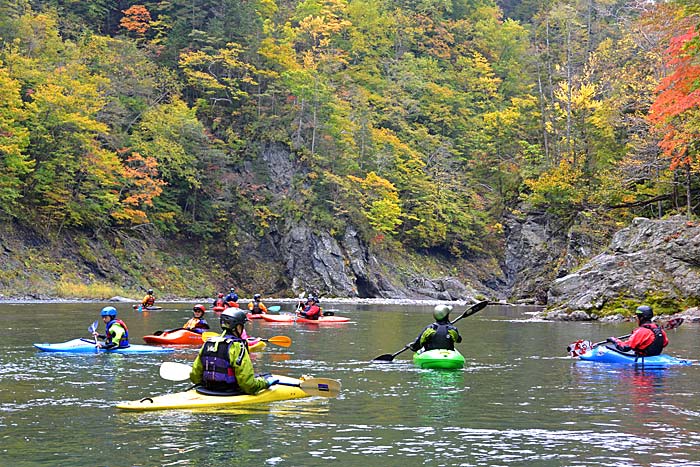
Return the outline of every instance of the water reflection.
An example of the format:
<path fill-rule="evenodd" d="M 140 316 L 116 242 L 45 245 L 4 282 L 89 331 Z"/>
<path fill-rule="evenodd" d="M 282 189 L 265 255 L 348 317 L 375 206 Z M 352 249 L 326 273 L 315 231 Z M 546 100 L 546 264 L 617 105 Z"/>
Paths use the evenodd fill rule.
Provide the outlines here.
<path fill-rule="evenodd" d="M 417 393 L 416 397 L 417 401 L 416 407 L 421 420 L 427 421 L 448 420 L 453 418 L 465 391 L 464 376 L 464 370 L 421 370 L 419 376 L 419 387 L 416 389 Z"/>

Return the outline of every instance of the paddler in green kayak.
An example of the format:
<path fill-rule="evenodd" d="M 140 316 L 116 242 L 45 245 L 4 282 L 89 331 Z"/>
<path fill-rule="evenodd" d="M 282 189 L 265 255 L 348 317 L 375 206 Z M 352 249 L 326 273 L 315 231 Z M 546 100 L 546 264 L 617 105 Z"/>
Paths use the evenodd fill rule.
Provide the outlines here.
<path fill-rule="evenodd" d="M 434 308 L 433 313 L 436 322 L 426 327 L 410 346 L 410 349 L 415 352 L 422 348 L 426 350 L 440 349 L 455 350 L 455 343 L 459 343 L 463 340 L 457 328 L 450 323 L 449 316 L 453 306 L 439 305 Z"/>
<path fill-rule="evenodd" d="M 224 333 L 220 336 L 210 339 L 205 342 L 193 364 L 189 379 L 194 383 L 201 385 L 208 393 L 225 395 L 238 394 L 254 394 L 277 383 L 277 379 L 271 376 L 267 377 L 255 376 L 253 366 L 249 354 L 247 341 L 241 337 L 244 330 L 244 326 L 248 319 L 245 312 L 234 308 L 229 308 L 220 315 L 220 323 Z"/>

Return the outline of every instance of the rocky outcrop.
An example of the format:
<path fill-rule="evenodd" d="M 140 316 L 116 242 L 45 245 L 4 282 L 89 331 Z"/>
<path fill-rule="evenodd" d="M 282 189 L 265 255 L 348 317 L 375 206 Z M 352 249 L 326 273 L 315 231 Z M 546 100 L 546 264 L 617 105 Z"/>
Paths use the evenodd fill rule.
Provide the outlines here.
<path fill-rule="evenodd" d="M 680 216 L 665 220 L 652 220 L 644 218 L 636 218 L 629 227 L 621 230 L 614 235 L 607 251 L 594 257 L 579 270 L 555 280 L 549 289 L 548 303 L 552 310 L 550 314 L 554 316 L 575 311 L 582 311 L 595 318 L 595 312 L 615 300 L 626 298 L 642 301 L 652 296 L 681 301 L 700 296 L 700 226 Z"/>

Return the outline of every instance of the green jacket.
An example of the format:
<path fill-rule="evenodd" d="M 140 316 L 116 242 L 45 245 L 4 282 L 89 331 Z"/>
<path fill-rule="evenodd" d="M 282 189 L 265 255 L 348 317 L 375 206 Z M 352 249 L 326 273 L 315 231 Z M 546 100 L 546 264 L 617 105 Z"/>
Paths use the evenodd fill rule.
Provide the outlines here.
<path fill-rule="evenodd" d="M 246 346 L 243 342 L 235 340 L 230 344 L 228 354 L 229 362 L 234 371 L 238 385 L 243 392 L 247 394 L 254 394 L 268 387 L 266 380 L 262 377 L 256 377 L 254 372 L 253 365 Z M 196 384 L 202 384 L 203 380 L 204 366 L 202 362 L 202 353 L 207 343 L 205 343 L 202 347 L 194 362 L 190 376 L 190 380 Z M 216 347 L 224 342 L 226 338 L 219 337 L 208 340 L 208 343 L 215 342 Z"/>

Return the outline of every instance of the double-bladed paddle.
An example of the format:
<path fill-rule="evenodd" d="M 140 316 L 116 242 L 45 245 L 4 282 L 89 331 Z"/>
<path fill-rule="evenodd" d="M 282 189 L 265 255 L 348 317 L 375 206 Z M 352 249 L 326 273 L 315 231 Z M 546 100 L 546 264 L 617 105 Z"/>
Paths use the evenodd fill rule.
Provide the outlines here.
<path fill-rule="evenodd" d="M 89 333 L 94 337 L 96 347 L 98 344 L 97 337 L 95 334 L 98 327 L 98 320 L 95 320 L 88 328 Z"/>
<path fill-rule="evenodd" d="M 595 348 L 608 342 L 607 339 L 593 344 L 587 340 L 578 340 L 568 345 L 567 350 L 571 357 L 578 357 Z M 661 328 L 668 330 L 676 328 L 680 326 L 684 322 L 684 318 L 680 317 L 670 319 L 667 323 L 661 324 Z M 624 339 L 628 338 L 633 334 L 632 333 L 617 337 L 617 339 Z"/>
<path fill-rule="evenodd" d="M 455 319 L 450 324 L 454 324 L 460 320 L 467 317 L 472 315 L 482 310 L 489 304 L 489 300 L 484 300 L 473 305 L 463 312 L 464 313 Z M 412 343 L 410 343 L 405 345 L 402 349 L 392 354 L 384 354 L 377 357 L 372 360 L 378 362 L 392 362 L 395 357 L 405 351 L 409 349 Z"/>
<path fill-rule="evenodd" d="M 299 387 L 306 393 L 311 396 L 330 397 L 336 397 L 340 394 L 341 386 L 340 381 L 326 378 L 309 378 L 302 380 L 298 384 L 279 381 L 274 384 L 286 386 Z M 161 378 L 172 381 L 183 381 L 188 379 L 191 371 L 191 366 L 185 364 L 174 362 L 163 362 L 160 367 L 159 373 Z"/>
<path fill-rule="evenodd" d="M 259 338 L 260 341 L 267 342 L 283 347 L 288 347 L 292 344 L 292 340 L 288 336 L 274 336 L 270 338 Z M 221 334 L 214 332 L 204 332 L 202 335 L 202 341 L 206 341 L 210 338 L 219 337 Z M 259 339 L 257 338 L 249 338 L 252 339 Z"/>

